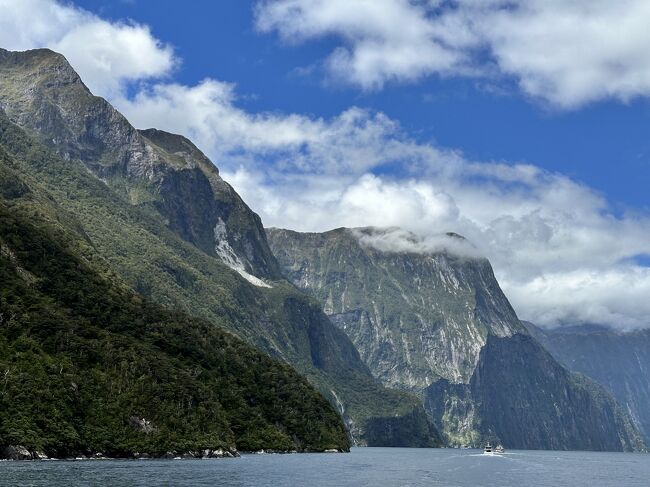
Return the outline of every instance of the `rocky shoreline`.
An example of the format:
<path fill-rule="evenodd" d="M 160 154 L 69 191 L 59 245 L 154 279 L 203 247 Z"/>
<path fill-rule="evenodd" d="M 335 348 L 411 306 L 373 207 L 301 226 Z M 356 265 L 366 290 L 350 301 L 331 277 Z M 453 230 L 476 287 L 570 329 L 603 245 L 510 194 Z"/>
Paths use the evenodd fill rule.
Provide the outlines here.
<path fill-rule="evenodd" d="M 151 453 L 135 452 L 125 455 L 108 455 L 102 452 L 87 452 L 62 456 L 50 456 L 43 451 L 35 450 L 30 450 L 20 445 L 10 445 L 0 449 L 0 460 L 11 461 L 66 460 L 74 461 L 85 460 L 117 460 L 136 459 L 140 460 L 151 459 L 207 459 L 236 458 L 248 454 L 285 454 L 308 453 L 346 453 L 341 449 L 329 449 L 318 451 L 278 450 L 239 451 L 234 448 L 222 448 L 185 451 L 168 451 L 164 453 Z"/>

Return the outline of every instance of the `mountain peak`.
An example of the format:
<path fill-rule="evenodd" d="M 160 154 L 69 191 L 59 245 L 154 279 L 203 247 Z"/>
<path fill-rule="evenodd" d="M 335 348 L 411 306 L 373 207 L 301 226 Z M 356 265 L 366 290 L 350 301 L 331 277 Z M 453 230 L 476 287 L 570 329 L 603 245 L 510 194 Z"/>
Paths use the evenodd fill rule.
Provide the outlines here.
<path fill-rule="evenodd" d="M 102 166 L 127 165 L 124 147 L 133 145 L 136 137 L 135 128 L 104 99 L 93 96 L 64 56 L 48 49 L 37 49 L 28 51 L 17 52 L 3 51 L 0 55 L 0 99 L 4 110 L 13 122 L 39 135 L 43 142 L 65 159 L 81 159 L 95 172 L 104 177 L 101 173 Z M 106 157 L 110 152 L 116 157 Z"/>
<path fill-rule="evenodd" d="M 10 51 L 0 48 L 0 63 L 5 71 L 13 71 L 13 76 L 6 78 L 2 84 L 7 85 L 6 81 L 15 82 L 19 80 L 25 83 L 34 83 L 51 85 L 80 84 L 88 91 L 78 74 L 63 55 L 47 48 L 42 48 L 23 51 Z"/>
<path fill-rule="evenodd" d="M 11 121 L 37 135 L 42 142 L 64 159 L 79 159 L 94 174 L 134 205 L 153 207 L 173 231 L 208 254 L 221 257 L 219 249 L 227 245 L 237 257 L 238 266 L 236 270 L 258 278 L 281 279 L 278 266 L 268 246 L 259 217 L 247 207 L 231 186 L 221 179 L 215 166 L 200 150 L 185 137 L 154 129 L 139 131 L 105 99 L 93 95 L 64 57 L 46 48 L 23 52 L 0 51 L 0 105 Z M 225 225 L 226 232 L 214 230 Z"/>
<path fill-rule="evenodd" d="M 201 150 L 190 140 L 183 135 L 171 133 L 166 131 L 154 128 L 137 130 L 139 133 L 149 141 L 170 154 L 174 154 L 182 157 L 187 164 L 199 166 L 207 175 L 219 176 L 219 170 Z"/>

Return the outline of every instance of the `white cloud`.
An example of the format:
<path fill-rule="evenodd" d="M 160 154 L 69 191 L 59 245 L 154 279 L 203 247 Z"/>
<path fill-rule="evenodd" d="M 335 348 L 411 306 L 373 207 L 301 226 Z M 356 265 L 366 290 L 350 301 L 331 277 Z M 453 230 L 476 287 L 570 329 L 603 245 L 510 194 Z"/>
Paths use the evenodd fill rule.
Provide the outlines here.
<path fill-rule="evenodd" d="M 156 84 L 137 93 L 133 98 L 118 98 L 115 102 L 124 114 L 138 127 L 157 127 L 163 119 L 167 130 L 186 134 L 200 146 L 217 148 L 226 153 L 241 147 L 260 151 L 295 147 L 306 142 L 316 141 L 322 125 L 318 120 L 310 120 L 299 115 L 279 116 L 268 114 L 255 115 L 248 113 L 234 106 L 235 98 L 234 85 L 211 79 L 207 79 L 193 87 L 177 84 Z"/>
<path fill-rule="evenodd" d="M 264 32 L 276 31 L 286 40 L 297 42 L 328 36 L 341 39 L 341 43 L 324 63 L 334 77 L 367 89 L 381 88 L 387 81 L 413 81 L 430 74 L 449 75 L 493 76 L 499 74 L 513 77 L 525 93 L 563 107 L 574 107 L 592 101 L 608 98 L 624 100 L 650 95 L 650 37 L 650 2 L 642 0 L 456 0 L 452 2 L 400 0 L 373 0 L 350 2 L 343 0 L 266 0 L 260 2 L 256 10 L 257 27 Z"/>
<path fill-rule="evenodd" d="M 505 290 L 522 317 L 545 325 L 568 320 L 601 321 L 626 326 L 648 326 L 648 302 L 640 297 L 650 286 L 650 270 L 632 264 L 629 257 L 650 252 L 650 214 L 615 216 L 601 194 L 562 175 L 551 173 L 534 166 L 470 161 L 457 152 L 417 143 L 407 136 L 396 122 L 381 114 L 354 107 L 330 119 L 266 113 L 251 114 L 238 107 L 233 86 L 208 80 L 194 87 L 160 87 L 140 96 L 122 108 L 133 120 L 190 135 L 214 158 L 224 177 L 261 216 L 265 224 L 304 231 L 322 231 L 337 227 L 399 226 L 422 237 L 416 247 L 431 248 L 441 245 L 440 234 L 451 230 L 467 237 L 482 255 L 489 257 Z"/>
<path fill-rule="evenodd" d="M 463 53 L 444 44 L 445 31 L 428 21 L 426 7 L 403 0 L 362 0 L 354 2 L 343 0 L 280 0 L 260 3 L 256 9 L 257 25 L 261 31 L 277 30 L 285 40 L 294 42 L 329 35 L 341 35 L 347 43 L 332 52 L 325 64 L 338 77 L 358 84 L 365 88 L 381 88 L 387 80 L 414 80 L 432 72 L 445 72 L 459 69 L 464 64 Z"/>
<path fill-rule="evenodd" d="M 574 106 L 595 100 L 607 98 L 629 99 L 650 94 L 650 53 L 647 48 L 650 43 L 650 3 L 645 0 L 621 0 L 614 2 L 607 0 L 534 0 L 517 2 L 518 9 L 502 9 L 491 12 L 481 23 L 482 36 L 489 44 L 501 70 L 516 77 L 524 91 L 562 106 Z"/>
<path fill-rule="evenodd" d="M 418 235 L 414 245 L 398 231 L 374 241 L 388 249 L 406 243 L 409 250 L 428 250 L 450 245 L 440 235 L 451 230 L 467 237 L 481 254 L 489 257 L 504 289 L 522 318 L 543 324 L 570 321 L 604 322 L 625 327 L 650 326 L 650 269 L 635 265 L 631 256 L 650 253 L 650 214 L 614 215 L 602 195 L 560 174 L 550 173 L 532 165 L 467 160 L 460 152 L 413 141 L 394 120 L 379 112 L 352 107 L 329 119 L 282 113 L 251 113 L 239 107 L 235 85 L 208 79 L 192 87 L 156 80 L 169 74 L 175 62 L 171 48 L 154 38 L 147 27 L 133 23 L 110 23 L 84 11 L 52 1 L 36 0 L 17 2 L 0 1 L 0 45 L 12 49 L 46 46 L 63 51 L 91 88 L 110 98 L 139 128 L 156 127 L 189 136 L 216 161 L 223 174 L 252 208 L 260 213 L 265 224 L 306 231 L 322 231 L 336 227 L 399 226 Z M 518 15 L 532 22 L 546 9 L 540 0 L 529 0 L 527 9 L 495 10 L 496 0 L 463 0 L 462 5 L 430 28 L 430 17 L 421 22 L 410 14 L 422 15 L 425 5 L 393 0 L 389 16 L 371 17 L 362 33 L 355 25 L 368 17 L 362 9 L 388 0 L 346 2 L 330 1 L 329 22 L 338 25 L 327 32 L 336 34 L 342 21 L 337 17 L 346 4 L 353 13 L 346 48 L 353 54 L 358 39 L 382 33 L 378 42 L 397 37 L 404 48 L 433 38 L 451 52 L 475 44 L 476 25 L 461 16 L 475 8 L 503 16 L 502 22 L 515 22 Z M 493 28 L 521 41 L 523 49 L 531 50 L 525 39 L 532 39 L 542 47 L 530 60 L 506 53 L 517 41 L 502 40 L 500 65 L 517 72 L 523 87 L 533 94 L 568 93 L 564 86 L 574 84 L 569 60 L 574 46 L 568 41 L 563 51 L 551 35 L 547 42 L 559 51 L 544 62 L 558 65 L 544 70 L 543 26 L 522 31 L 496 23 Z M 617 86 L 626 86 L 627 93 L 604 80 L 595 85 L 608 87 L 608 95 L 624 98 L 632 86 L 641 87 L 641 78 L 632 77 L 632 57 L 623 55 L 641 34 L 630 27 L 629 39 L 614 39 L 612 45 L 578 59 L 587 73 L 601 72 L 584 68 L 618 56 L 625 67 Z M 389 79 L 409 79 L 410 74 L 390 75 L 397 65 L 388 63 L 390 69 L 377 78 L 369 70 L 367 79 L 371 86 Z M 566 104 L 602 96 L 591 87 L 556 102 Z M 538 93 L 524 79 L 539 79 L 543 72 L 551 73 L 546 85 L 560 88 Z M 602 1 L 593 0 L 591 9 L 581 13 L 590 21 L 601 17 L 606 9 Z M 298 40 L 323 33 L 297 23 L 292 34 Z M 615 15 L 645 15 L 638 2 L 626 0 L 628 9 Z M 583 8 L 585 3 L 575 0 L 556 5 L 558 13 Z M 132 98 L 126 98 L 125 83 L 138 82 L 140 89 Z M 403 25 L 393 19 L 414 21 L 412 33 Z M 431 68 L 421 66 L 413 71 L 418 77 Z M 263 9 L 288 2 L 267 2 Z M 293 0 L 294 6 L 306 5 L 305 1 Z M 321 8 L 321 2 L 313 0 L 310 5 Z M 450 66 L 464 62 L 461 55 Z M 602 41 L 593 40 L 594 52 Z M 468 249 L 453 249 L 466 255 Z"/>
<path fill-rule="evenodd" d="M 371 247 L 386 253 L 400 253 L 427 254 L 444 252 L 458 256 L 472 259 L 485 257 L 468 241 L 457 234 L 436 234 L 421 236 L 398 227 L 379 228 L 375 227 L 366 227 L 364 228 L 354 228 L 352 231 L 362 246 Z"/>
<path fill-rule="evenodd" d="M 81 9 L 52 0 L 0 0 L 0 47 L 11 50 L 24 50 L 42 47 L 47 47 L 63 54 L 82 77 L 84 81 L 94 93 L 110 98 L 121 94 L 127 82 L 163 77 L 169 74 L 176 63 L 172 49 L 155 38 L 148 27 L 132 22 L 109 22 Z"/>
<path fill-rule="evenodd" d="M 620 329 L 632 329 L 642 326 L 648 327 L 647 316 L 650 316 L 650 269 L 630 266 L 622 266 L 608 269 L 579 269 L 564 273 L 546 273 L 525 282 L 512 282 L 504 281 L 510 299 L 514 304 L 525 303 L 525 311 L 539 323 L 551 326 L 560 323 L 576 323 L 581 322 L 601 324 L 613 324 Z M 530 296 L 536 296 L 531 301 Z"/>

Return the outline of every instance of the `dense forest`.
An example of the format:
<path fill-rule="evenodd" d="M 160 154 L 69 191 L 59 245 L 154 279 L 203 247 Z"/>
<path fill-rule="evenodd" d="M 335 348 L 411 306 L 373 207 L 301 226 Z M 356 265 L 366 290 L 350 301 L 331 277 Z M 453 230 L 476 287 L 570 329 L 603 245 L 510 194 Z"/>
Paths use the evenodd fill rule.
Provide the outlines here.
<path fill-rule="evenodd" d="M 328 402 L 290 367 L 271 358 L 207 322 L 148 302 L 121 282 L 93 250 L 93 244 L 71 217 L 29 178 L 18 173 L 18 166 L 4 150 L 0 150 L 0 387 L 0 447 L 19 444 L 32 452 L 59 457 L 99 453 L 110 456 L 183 454 L 204 455 L 206 450 L 230 452 L 259 449 L 317 451 L 328 449 L 348 450 L 349 444 L 343 423 Z"/>
<path fill-rule="evenodd" d="M 280 275 L 259 218 L 220 176 L 214 164 L 185 137 L 154 130 L 138 131 L 104 99 L 94 97 L 62 56 L 46 49 L 15 53 L 0 50 L 0 98 L 0 144 L 10 153 L 23 175 L 32 178 L 54 200 L 59 209 L 74 217 L 74 226 L 91 241 L 94 257 L 103 259 L 112 272 L 147 301 L 199 318 L 232 334 L 274 358 L 287 363 L 310 382 L 340 413 L 355 444 L 372 444 L 372 438 L 408 446 L 439 446 L 440 440 L 417 397 L 404 391 L 387 389 L 369 372 L 349 338 L 332 324 L 317 301 L 308 297 Z M 224 241 L 249 273 L 265 280 L 268 287 L 254 285 L 232 268 L 215 252 L 215 227 L 225 224 Z M 403 416 L 402 428 L 391 428 L 389 419 Z M 402 434 L 411 429 L 418 430 L 416 435 Z"/>

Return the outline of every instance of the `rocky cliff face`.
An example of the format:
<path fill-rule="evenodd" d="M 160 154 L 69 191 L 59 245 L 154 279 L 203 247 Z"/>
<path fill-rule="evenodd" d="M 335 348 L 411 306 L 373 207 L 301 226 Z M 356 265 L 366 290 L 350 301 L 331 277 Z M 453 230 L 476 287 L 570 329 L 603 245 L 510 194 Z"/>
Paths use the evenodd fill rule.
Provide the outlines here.
<path fill-rule="evenodd" d="M 62 56 L 47 50 L 12 53 L 0 50 L 0 142 L 30 178 L 38 180 L 60 207 L 73 216 L 99 256 L 136 291 L 152 301 L 209 321 L 295 367 L 335 405 L 358 443 L 368 442 L 368 434 L 378 431 L 369 420 L 400 417 L 417 429 L 425 413 L 417 398 L 403 392 L 386 390 L 370 373 L 347 336 L 330 322 L 318 304 L 281 278 L 278 265 L 269 248 L 259 219 L 220 176 L 213 165 L 188 139 L 156 130 L 137 131 L 103 99 L 92 96 Z M 422 434 L 428 441 L 419 444 L 417 435 L 411 446 L 428 446 L 437 442 L 425 429 Z"/>
<path fill-rule="evenodd" d="M 554 329 L 541 329 L 530 323 L 525 323 L 528 329 L 556 359 L 570 370 L 584 374 L 600 384 L 611 393 L 629 414 L 645 438 L 646 443 L 650 443 L 650 330 L 642 330 L 622 332 L 603 326 L 586 325 L 562 327 Z"/>
<path fill-rule="evenodd" d="M 93 96 L 63 56 L 45 49 L 22 52 L 11 52 L 0 49 L 0 79 L 1 107 L 12 121 L 35 134 L 50 148 L 67 160 L 80 159 L 94 174 L 108 184 L 132 204 L 153 208 L 161 214 L 169 227 L 184 239 L 210 254 L 218 256 L 227 264 L 255 284 L 264 285 L 262 279 L 276 279 L 280 277 L 276 261 L 269 250 L 260 218 L 247 207 L 236 193 L 219 175 L 217 168 L 188 140 L 183 137 L 152 129 L 139 132 L 103 98 Z"/>
<path fill-rule="evenodd" d="M 475 444 L 477 438 L 490 439 L 518 449 L 537 449 L 542 445 L 547 449 L 630 451 L 645 449 L 644 442 L 627 414 L 603 388 L 589 379 L 569 372 L 559 364 L 530 336 L 516 334 L 510 337 L 490 336 L 481 352 L 480 360 L 468 384 L 452 384 L 444 380 L 432 384 L 425 392 L 425 407 L 437 421 L 437 426 L 445 431 L 458 444 Z"/>
<path fill-rule="evenodd" d="M 428 248 L 414 236 L 395 229 L 367 229 L 339 229 L 319 234 L 267 229 L 270 245 L 289 279 L 323 303 L 333 322 L 351 338 L 371 372 L 385 384 L 421 393 L 427 410 L 449 445 L 480 445 L 484 440 L 500 441 L 512 448 L 592 449 L 633 450 L 644 446 L 629 419 L 607 392 L 595 384 L 570 374 L 528 334 L 500 289 L 488 261 L 476 256 L 458 235 L 441 236 L 441 242 L 455 251 Z"/>
<path fill-rule="evenodd" d="M 348 334 L 375 375 L 386 384 L 419 390 L 442 378 L 455 382 L 467 382 L 472 375 L 488 335 L 509 336 L 523 329 L 495 279 L 489 262 L 485 259 L 458 256 L 446 252 L 426 253 L 383 251 L 372 245 L 369 237 L 382 237 L 386 230 L 368 229 L 339 229 L 321 234 L 272 229 L 267 230 L 272 248 L 290 280 L 320 300 L 333 322 Z M 446 236 L 450 239 L 461 238 L 456 236 Z"/>

